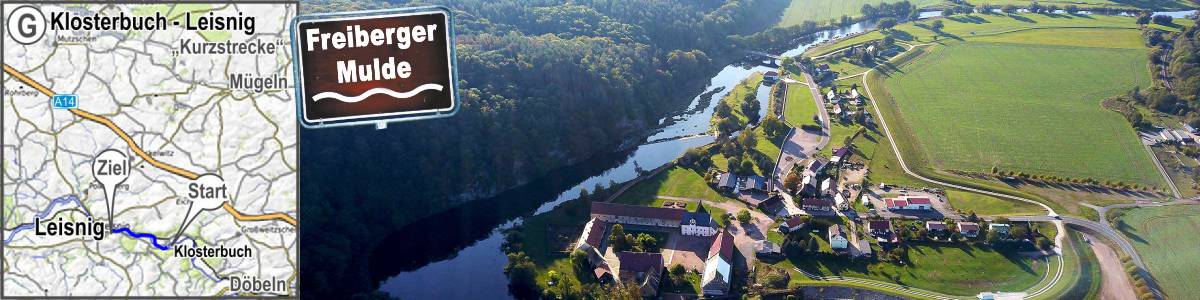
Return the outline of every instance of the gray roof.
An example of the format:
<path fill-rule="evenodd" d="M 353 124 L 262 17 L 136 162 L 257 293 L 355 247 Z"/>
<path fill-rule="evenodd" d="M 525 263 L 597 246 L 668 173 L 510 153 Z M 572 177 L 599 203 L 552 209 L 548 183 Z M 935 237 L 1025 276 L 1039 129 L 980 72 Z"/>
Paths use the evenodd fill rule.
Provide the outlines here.
<path fill-rule="evenodd" d="M 680 224 L 683 225 L 690 225 L 692 220 L 695 220 L 697 226 L 711 227 L 712 219 L 710 214 L 702 212 L 685 212 Z"/>
<path fill-rule="evenodd" d="M 731 173 L 723 173 L 719 175 L 718 182 L 718 186 L 721 187 L 736 188 L 737 184 L 735 175 Z"/>

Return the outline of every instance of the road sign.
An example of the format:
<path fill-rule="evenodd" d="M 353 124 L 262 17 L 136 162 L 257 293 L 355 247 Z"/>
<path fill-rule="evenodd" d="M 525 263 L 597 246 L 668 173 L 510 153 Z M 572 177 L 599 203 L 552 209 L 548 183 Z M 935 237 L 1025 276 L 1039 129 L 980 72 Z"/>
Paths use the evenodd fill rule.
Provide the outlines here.
<path fill-rule="evenodd" d="M 392 10 L 306 15 L 294 19 L 291 31 L 296 61 L 294 68 L 298 82 L 295 86 L 301 123 L 307 127 L 318 127 L 361 124 L 374 124 L 380 128 L 391 122 L 452 116 L 458 108 L 456 89 L 455 56 L 453 46 L 452 16 L 448 9 L 441 7 L 423 7 L 397 10 Z"/>
<path fill-rule="evenodd" d="M 77 95 L 73 94 L 58 94 L 51 97 L 51 102 L 52 108 L 57 109 L 69 109 L 78 107 Z"/>

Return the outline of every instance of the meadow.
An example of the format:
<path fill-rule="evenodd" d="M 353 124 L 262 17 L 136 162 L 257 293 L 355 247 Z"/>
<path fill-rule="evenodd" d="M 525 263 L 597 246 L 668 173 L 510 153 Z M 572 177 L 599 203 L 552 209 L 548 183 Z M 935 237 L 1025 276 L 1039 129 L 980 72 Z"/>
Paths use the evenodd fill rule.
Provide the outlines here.
<path fill-rule="evenodd" d="M 1079 16 L 1060 14 L 1027 14 L 984 14 L 958 15 L 936 19 L 943 21 L 944 28 L 939 31 L 932 31 L 929 26 L 934 20 L 926 20 L 903 23 L 886 32 L 876 30 L 834 42 L 820 45 L 806 51 L 807 55 L 818 56 L 855 44 L 882 39 L 888 35 L 901 42 L 913 44 L 939 41 L 969 39 L 975 37 L 1009 33 L 1032 29 L 1065 28 L 1090 28 L 1095 29 L 1114 28 L 1137 29 L 1135 18 L 1118 16 L 1096 15 Z M 1175 31 L 1182 27 L 1186 20 L 1175 20 L 1173 26 L 1152 25 L 1152 27 L 1166 30 Z"/>
<path fill-rule="evenodd" d="M 794 84 L 788 84 L 786 95 L 786 104 L 784 108 L 784 119 L 786 123 L 793 127 L 799 127 L 803 125 L 815 125 L 818 123 L 813 119 L 817 112 L 815 100 L 808 85 L 796 83 Z"/>
<path fill-rule="evenodd" d="M 942 169 L 979 172 L 987 172 L 993 168 L 1072 178 L 1094 178 L 1102 182 L 1110 180 L 1152 186 L 1164 185 L 1163 179 L 1156 172 L 1148 154 L 1140 145 L 1133 130 L 1119 114 L 1103 109 L 1100 100 L 1138 86 L 1147 87 L 1150 83 L 1145 53 L 1142 49 L 1101 48 L 1102 42 L 1094 40 L 1136 38 L 1138 32 L 1131 30 L 1112 30 L 1104 34 L 1086 35 L 1095 38 L 1080 46 L 1048 45 L 1031 43 L 957 42 L 932 46 L 928 54 L 892 73 L 883 80 L 902 115 L 899 119 L 910 128 L 925 160 Z M 1072 34 L 1055 30 L 1036 30 L 1045 35 Z"/>
<path fill-rule="evenodd" d="M 842 276 L 866 278 L 906 285 L 953 295 L 973 295 L 985 291 L 1015 291 L 1024 290 L 1037 284 L 1046 272 L 1046 261 L 1035 261 L 1020 255 L 1013 251 L 1001 252 L 986 246 L 974 246 L 966 244 L 914 243 L 908 251 L 908 264 L 904 265 L 887 262 L 873 262 L 869 260 L 850 260 L 846 258 L 834 258 L 827 255 L 814 257 L 789 258 L 790 263 L 808 272 L 829 276 Z M 829 246 L 823 237 L 816 237 L 821 243 L 822 250 Z M 873 251 L 881 251 L 878 247 Z"/>
<path fill-rule="evenodd" d="M 1200 286 L 1196 285 L 1196 270 L 1200 270 L 1200 252 L 1195 251 L 1200 242 L 1200 237 L 1195 233 L 1200 232 L 1200 206 L 1192 205 L 1176 205 L 1169 206 L 1127 209 L 1114 225 L 1121 232 L 1131 241 L 1152 274 L 1169 298 L 1189 298 L 1200 292 Z"/>
<path fill-rule="evenodd" d="M 838 19 L 844 15 L 852 17 L 861 17 L 860 11 L 864 4 L 869 4 L 874 6 L 884 2 L 893 3 L 900 2 L 900 0 L 792 0 L 790 4 L 784 11 L 781 20 L 777 25 L 779 27 L 785 27 L 799 25 L 805 21 L 811 21 L 819 23 L 827 22 L 834 19 Z M 945 1 L 937 0 L 908 0 L 919 7 L 924 7 L 942 3 Z"/>

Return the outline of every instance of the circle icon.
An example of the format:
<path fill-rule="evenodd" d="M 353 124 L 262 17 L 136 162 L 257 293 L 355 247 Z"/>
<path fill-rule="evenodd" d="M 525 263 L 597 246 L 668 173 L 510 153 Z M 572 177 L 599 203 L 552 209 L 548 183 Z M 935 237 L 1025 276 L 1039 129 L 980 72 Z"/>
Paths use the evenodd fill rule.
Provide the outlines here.
<path fill-rule="evenodd" d="M 15 8 L 9 15 L 7 27 L 9 36 L 18 43 L 25 45 L 30 45 L 40 40 L 45 33 L 47 25 L 44 14 L 34 6 L 26 5 Z"/>

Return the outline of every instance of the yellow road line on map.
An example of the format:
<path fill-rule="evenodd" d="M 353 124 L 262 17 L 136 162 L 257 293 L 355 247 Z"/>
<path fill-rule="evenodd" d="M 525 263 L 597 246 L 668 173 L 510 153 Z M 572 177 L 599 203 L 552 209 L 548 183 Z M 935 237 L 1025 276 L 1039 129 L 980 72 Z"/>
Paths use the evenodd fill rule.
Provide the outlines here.
<path fill-rule="evenodd" d="M 101 124 L 107 127 L 124 140 L 133 151 L 140 157 L 152 165 L 165 171 L 193 180 L 197 179 L 199 175 L 195 173 L 158 161 L 143 151 L 130 136 L 109 119 L 73 107 L 69 111 L 81 117 Z M 286 214 L 280 213 L 276 213 L 260 215 L 245 215 L 235 209 L 229 202 L 225 202 L 223 208 L 236 219 L 243 221 L 281 220 L 295 226 L 298 224 L 297 220 Z M 39 91 L 47 96 L 54 96 L 56 93 L 49 89 L 8 65 L 6 63 L 3 67 L 5 72 L 31 87 Z"/>

